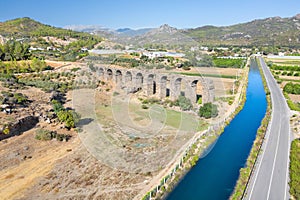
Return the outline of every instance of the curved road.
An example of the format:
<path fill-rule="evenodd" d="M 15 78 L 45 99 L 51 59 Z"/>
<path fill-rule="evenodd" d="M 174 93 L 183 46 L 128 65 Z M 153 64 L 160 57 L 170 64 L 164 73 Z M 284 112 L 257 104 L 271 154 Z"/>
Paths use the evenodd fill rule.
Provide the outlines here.
<path fill-rule="evenodd" d="M 280 89 L 263 59 L 259 57 L 260 62 L 269 88 L 271 94 L 272 104 L 272 114 L 271 119 L 262 148 L 262 151 L 257 161 L 254 172 L 250 180 L 245 197 L 244 199 L 257 200 L 285 200 L 289 199 L 289 189 L 288 185 L 289 169 L 289 155 L 291 139 L 289 121 L 290 115 L 290 111 L 283 95 Z"/>

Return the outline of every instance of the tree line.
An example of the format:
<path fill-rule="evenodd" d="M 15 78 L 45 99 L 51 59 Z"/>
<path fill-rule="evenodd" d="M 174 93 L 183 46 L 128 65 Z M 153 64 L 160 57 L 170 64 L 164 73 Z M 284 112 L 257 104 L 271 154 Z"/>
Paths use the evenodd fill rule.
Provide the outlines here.
<path fill-rule="evenodd" d="M 29 44 L 18 42 L 20 41 L 11 40 L 2 45 L 0 43 L 0 60 L 2 61 L 23 60 L 27 60 L 29 57 L 30 59 L 31 54 L 29 51 Z"/>

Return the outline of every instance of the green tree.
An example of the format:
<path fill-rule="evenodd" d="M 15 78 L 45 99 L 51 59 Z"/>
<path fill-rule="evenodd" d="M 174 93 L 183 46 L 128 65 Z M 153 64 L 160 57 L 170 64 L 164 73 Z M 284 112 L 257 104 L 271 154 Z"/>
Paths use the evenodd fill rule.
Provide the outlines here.
<path fill-rule="evenodd" d="M 14 56 L 16 60 L 21 60 L 23 57 L 23 50 L 24 52 L 23 45 L 19 42 L 18 41 L 15 45 L 14 50 Z"/>
<path fill-rule="evenodd" d="M 40 72 L 46 68 L 46 64 L 44 60 L 41 60 L 37 58 L 33 58 L 32 62 L 31 63 L 31 69 L 36 72 Z"/>
<path fill-rule="evenodd" d="M 283 91 L 289 94 L 300 94 L 300 84 L 294 84 L 291 82 L 288 83 L 284 86 Z"/>
<path fill-rule="evenodd" d="M 60 102 L 56 100 L 53 100 L 51 101 L 53 109 L 56 114 L 61 111 L 65 110 L 63 106 Z"/>
<path fill-rule="evenodd" d="M 77 125 L 75 124 L 78 123 L 80 119 L 80 115 L 76 112 L 72 110 L 62 110 L 57 113 L 57 114 L 59 121 L 64 122 L 65 122 L 65 124 L 66 128 L 71 129 L 69 128 L 73 128 Z"/>
<path fill-rule="evenodd" d="M 4 48 L 0 43 L 0 61 L 4 60 L 5 54 Z"/>
<path fill-rule="evenodd" d="M 218 109 L 217 105 L 210 103 L 205 103 L 204 105 L 200 107 L 198 114 L 201 117 L 203 117 L 207 119 L 210 118 L 216 117 L 218 114 Z"/>

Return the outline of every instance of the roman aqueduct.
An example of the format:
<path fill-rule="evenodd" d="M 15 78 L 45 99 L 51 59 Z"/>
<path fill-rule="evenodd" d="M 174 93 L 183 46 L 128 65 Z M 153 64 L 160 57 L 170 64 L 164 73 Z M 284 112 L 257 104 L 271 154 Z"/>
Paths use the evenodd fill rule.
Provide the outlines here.
<path fill-rule="evenodd" d="M 114 66 L 94 65 L 99 79 L 104 82 L 111 81 L 115 84 L 117 90 L 122 90 L 128 93 L 134 93 L 138 91 L 149 97 L 154 97 L 162 99 L 168 97 L 172 100 L 176 100 L 180 95 L 182 95 L 190 99 L 193 104 L 197 104 L 196 103 L 201 96 L 202 100 L 202 103 L 212 102 L 214 98 L 214 86 L 213 81 L 203 77 L 199 76 L 187 76 L 179 74 L 173 73 L 159 73 L 154 70 L 145 70 L 131 69 L 119 68 Z"/>

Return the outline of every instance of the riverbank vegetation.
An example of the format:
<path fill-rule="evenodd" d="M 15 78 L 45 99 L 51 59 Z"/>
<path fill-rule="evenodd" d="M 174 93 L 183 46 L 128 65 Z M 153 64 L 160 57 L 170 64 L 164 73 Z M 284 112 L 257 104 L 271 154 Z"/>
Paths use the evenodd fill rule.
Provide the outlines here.
<path fill-rule="evenodd" d="M 230 198 L 232 200 L 236 200 L 241 199 L 244 197 L 248 183 L 252 173 L 263 143 L 264 137 L 266 133 L 269 122 L 271 118 L 271 99 L 270 92 L 267 85 L 260 63 L 261 62 L 257 59 L 255 62 L 258 64 L 266 94 L 267 102 L 267 108 L 265 116 L 262 121 L 260 126 L 257 131 L 256 139 L 254 141 L 252 148 L 248 157 L 246 163 L 245 167 L 240 169 L 240 174 L 238 180 L 237 180 L 235 188 Z"/>
<path fill-rule="evenodd" d="M 290 192 L 291 196 L 295 199 L 300 199 L 300 139 L 297 139 L 293 141 L 291 145 L 290 158 L 290 180 L 289 184 L 290 188 Z"/>

